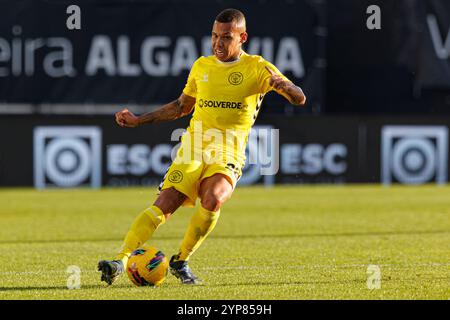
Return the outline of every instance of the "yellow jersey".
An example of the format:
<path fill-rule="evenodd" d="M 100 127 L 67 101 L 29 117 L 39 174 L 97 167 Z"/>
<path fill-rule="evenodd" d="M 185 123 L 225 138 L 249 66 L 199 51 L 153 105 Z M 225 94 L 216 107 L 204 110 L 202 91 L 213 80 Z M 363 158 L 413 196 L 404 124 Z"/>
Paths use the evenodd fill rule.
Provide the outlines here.
<path fill-rule="evenodd" d="M 203 56 L 196 60 L 191 70 L 186 84 L 183 93 L 196 99 L 192 118 L 188 130 L 191 135 L 197 130 L 201 130 L 203 134 L 212 128 L 227 135 L 227 143 L 231 135 L 235 143 L 232 151 L 235 155 L 235 159 L 242 167 L 245 162 L 245 148 L 248 136 L 260 110 L 264 95 L 274 89 L 269 85 L 270 74 L 265 68 L 266 66 L 288 81 L 286 77 L 272 64 L 260 56 L 252 55 L 243 52 L 238 60 L 230 62 L 222 62 L 213 55 L 207 57 Z M 224 149 L 225 140 L 221 141 L 211 139 L 211 141 L 203 141 L 202 147 L 211 146 L 215 149 Z"/>

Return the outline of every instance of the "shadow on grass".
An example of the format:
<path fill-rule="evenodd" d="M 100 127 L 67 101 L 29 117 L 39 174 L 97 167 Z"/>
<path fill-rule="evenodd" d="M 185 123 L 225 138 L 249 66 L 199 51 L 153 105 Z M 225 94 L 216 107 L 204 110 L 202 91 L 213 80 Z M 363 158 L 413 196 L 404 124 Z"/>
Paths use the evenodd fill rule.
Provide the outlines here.
<path fill-rule="evenodd" d="M 71 290 L 66 287 L 68 286 L 28 286 L 26 287 L 0 287 L 0 292 L 15 291 L 43 291 L 64 290 L 73 291 L 75 292 L 79 289 L 75 289 Z M 105 286 L 100 284 L 98 285 L 82 285 L 80 289 L 79 290 L 90 289 L 106 289 L 110 290 L 111 288 Z M 123 285 L 117 284 L 119 285 L 115 285 L 112 288 L 133 288 L 133 286 L 122 284 Z"/>
<path fill-rule="evenodd" d="M 195 286 L 189 286 L 190 289 L 196 288 L 200 289 L 210 287 L 234 287 L 243 286 L 241 287 L 250 286 L 280 286 L 305 285 L 328 284 L 335 284 L 340 283 L 344 284 L 356 282 L 366 282 L 359 279 L 357 280 L 333 281 L 306 281 L 284 282 L 277 281 L 267 282 L 251 282 L 231 283 L 211 284 L 207 284 Z M 78 289 L 71 290 L 64 286 L 38 286 L 16 287 L 0 287 L 0 292 L 27 291 L 72 291 L 74 292 L 92 289 L 103 289 L 107 290 L 116 289 L 132 289 L 137 287 L 129 285 L 124 284 L 120 285 L 115 285 L 111 288 L 100 285 L 85 285 Z M 164 285 L 157 289 L 168 290 L 173 289 L 188 288 L 188 286 L 178 283 L 174 284 Z M 153 290 L 153 287 L 140 287 L 139 289 L 148 289 Z"/>
<path fill-rule="evenodd" d="M 180 288 L 198 289 L 232 287 L 243 287 L 252 286 L 261 287 L 268 286 L 272 287 L 275 286 L 279 288 L 279 286 L 295 286 L 318 285 L 334 285 L 365 284 L 367 280 L 365 279 L 346 279 L 344 280 L 337 280 L 297 281 L 271 281 L 224 283 L 220 283 L 214 284 L 206 283 L 203 285 L 193 286 L 189 286 L 178 283 L 168 284 L 164 284 L 159 287 L 136 287 L 131 285 L 121 284 L 114 285 L 113 287 L 107 287 L 103 285 L 84 285 L 78 290 L 70 290 L 65 286 L 44 286 L 12 287 L 0 287 L 0 292 L 15 291 L 62 291 L 67 290 L 75 292 L 90 289 L 103 289 L 107 290 L 116 289 L 161 290 L 180 290 Z M 408 282 L 417 282 L 416 276 L 411 278 L 393 279 L 391 278 L 383 279 L 383 282 L 399 282 L 403 283 Z M 449 277 L 441 277 L 431 277 L 427 278 L 428 281 L 433 280 L 440 280 L 447 281 Z"/>
<path fill-rule="evenodd" d="M 208 285 L 208 287 L 236 287 L 243 286 L 241 287 L 250 286 L 272 286 L 270 287 L 277 286 L 295 286 L 316 285 L 320 285 L 322 284 L 327 285 L 340 284 L 359 283 L 363 283 L 367 280 L 363 280 L 357 279 L 359 280 L 332 281 L 305 281 L 283 282 L 255 282 L 247 283 L 243 282 L 239 283 L 232 283 L 216 284 Z"/>
<path fill-rule="evenodd" d="M 350 237 L 373 236 L 419 235 L 434 234 L 441 234 L 450 233 L 450 230 L 409 230 L 405 231 L 385 231 L 363 232 L 353 232 L 331 233 L 280 234 L 253 234 L 245 235 L 241 234 L 233 235 L 214 235 L 210 238 L 219 239 L 247 239 L 270 238 L 287 238 L 332 237 Z M 123 240 L 122 236 L 121 238 L 103 238 L 97 239 L 93 238 L 85 239 L 48 239 L 32 240 L 28 239 L 24 240 L 0 240 L 0 244 L 34 244 L 57 243 L 70 243 L 74 242 L 78 243 L 83 242 L 113 242 L 111 241 L 119 242 Z M 158 236 L 153 239 L 155 240 L 178 240 L 182 239 L 182 233 L 178 236 Z"/>
<path fill-rule="evenodd" d="M 364 289 L 368 279 L 346 279 L 344 280 L 335 280 L 299 281 L 273 281 L 245 282 L 229 283 L 211 284 L 207 284 L 198 287 L 234 287 L 243 286 L 241 287 L 250 286 L 290 286 L 321 285 L 334 285 L 339 284 L 343 285 L 352 284 L 362 284 Z M 416 277 L 411 277 L 407 278 L 389 278 L 383 279 L 383 283 L 389 282 L 400 283 L 413 282 L 417 282 L 418 278 Z M 434 276 L 432 277 L 427 277 L 426 280 L 429 281 L 447 281 L 449 277 L 439 276 Z"/>

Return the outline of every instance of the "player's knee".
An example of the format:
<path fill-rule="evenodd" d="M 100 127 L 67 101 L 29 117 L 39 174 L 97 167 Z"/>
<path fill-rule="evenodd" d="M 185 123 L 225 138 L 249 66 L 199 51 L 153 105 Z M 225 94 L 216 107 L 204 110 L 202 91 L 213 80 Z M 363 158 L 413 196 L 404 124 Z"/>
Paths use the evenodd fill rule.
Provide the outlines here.
<path fill-rule="evenodd" d="M 204 195 L 201 200 L 201 203 L 202 207 L 210 211 L 218 211 L 225 202 L 227 197 L 223 194 L 217 192 L 211 191 L 207 191 Z"/>
<path fill-rule="evenodd" d="M 182 204 L 186 198 L 186 196 L 180 192 L 173 188 L 169 188 L 162 191 L 158 198 L 156 200 L 154 204 L 160 208 L 164 215 L 167 220 Z"/>
<path fill-rule="evenodd" d="M 166 200 L 163 198 L 158 198 L 154 203 L 154 205 L 160 208 L 164 215 L 166 219 L 169 218 L 172 213 L 173 213 L 174 209 L 171 203 Z"/>
<path fill-rule="evenodd" d="M 201 203 L 202 207 L 210 211 L 218 211 L 220 208 L 222 204 L 222 203 L 219 199 L 212 197 L 208 197 L 201 201 Z"/>

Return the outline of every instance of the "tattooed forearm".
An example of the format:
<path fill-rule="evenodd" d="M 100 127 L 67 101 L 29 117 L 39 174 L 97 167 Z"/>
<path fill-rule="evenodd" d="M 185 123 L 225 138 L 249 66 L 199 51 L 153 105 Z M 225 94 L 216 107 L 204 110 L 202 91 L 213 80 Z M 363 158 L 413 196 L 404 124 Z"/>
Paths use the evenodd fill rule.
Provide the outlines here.
<path fill-rule="evenodd" d="M 282 90 L 281 94 L 286 97 L 289 101 L 291 103 L 295 105 L 304 105 L 306 100 L 306 98 L 301 88 L 292 83 L 290 83 Z"/>
<path fill-rule="evenodd" d="M 177 108 L 178 106 L 179 112 L 182 116 L 183 112 L 183 107 L 181 102 L 180 99 L 176 99 L 175 101 Z"/>
<path fill-rule="evenodd" d="M 177 119 L 185 115 L 183 111 L 183 106 L 179 98 L 167 104 L 156 110 L 139 116 L 139 125 L 145 124 L 161 122 L 169 121 Z"/>

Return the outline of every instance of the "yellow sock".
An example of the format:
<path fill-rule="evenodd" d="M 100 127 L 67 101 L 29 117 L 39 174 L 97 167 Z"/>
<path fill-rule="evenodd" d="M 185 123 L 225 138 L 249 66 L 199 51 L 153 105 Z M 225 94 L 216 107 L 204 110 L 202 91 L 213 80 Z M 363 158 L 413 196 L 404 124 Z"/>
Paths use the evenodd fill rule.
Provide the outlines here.
<path fill-rule="evenodd" d="M 216 212 L 211 211 L 207 210 L 200 206 L 200 207 L 191 219 L 190 223 L 186 232 L 183 240 L 181 244 L 179 253 L 176 260 L 188 261 L 190 257 L 198 248 L 204 240 L 208 235 L 214 228 L 220 215 L 220 210 Z"/>
<path fill-rule="evenodd" d="M 138 248 L 149 239 L 157 228 L 165 222 L 165 217 L 161 209 L 153 205 L 146 209 L 139 214 L 134 221 L 125 238 L 122 246 L 119 253 L 116 257 L 117 260 L 122 260 L 124 266 L 126 269 L 128 258 L 131 253 Z"/>

